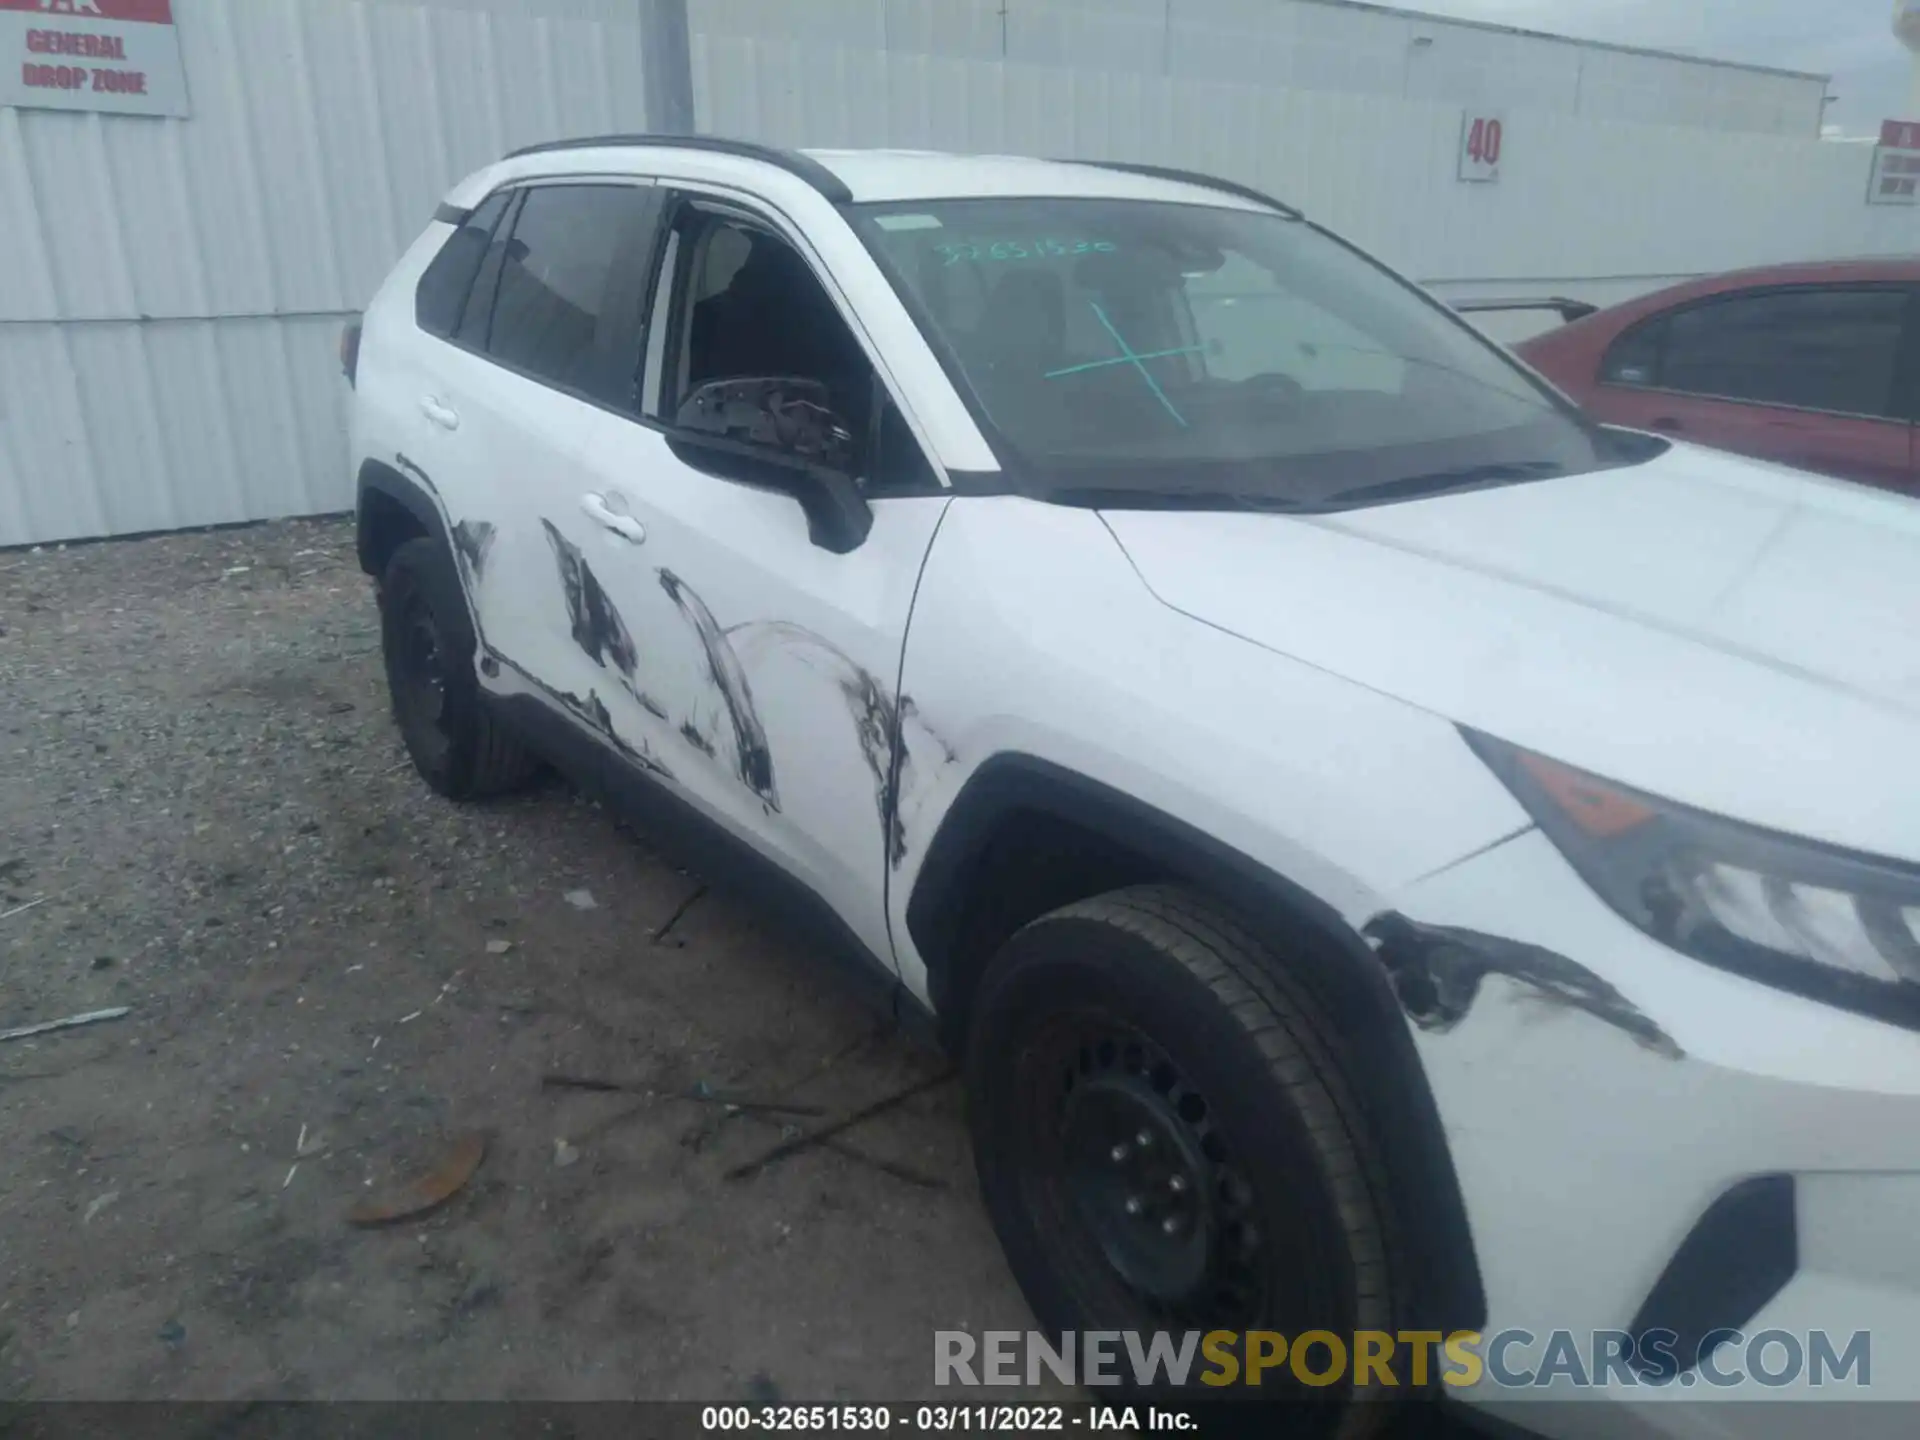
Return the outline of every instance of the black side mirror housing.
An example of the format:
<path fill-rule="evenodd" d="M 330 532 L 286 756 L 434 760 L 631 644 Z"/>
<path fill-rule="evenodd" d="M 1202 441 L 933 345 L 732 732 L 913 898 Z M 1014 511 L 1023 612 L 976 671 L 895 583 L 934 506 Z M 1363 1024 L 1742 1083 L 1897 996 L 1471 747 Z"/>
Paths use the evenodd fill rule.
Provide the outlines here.
<path fill-rule="evenodd" d="M 852 429 L 831 409 L 829 392 L 820 381 L 791 376 L 735 378 L 708 382 L 695 388 L 678 407 L 669 443 L 686 464 L 723 477 L 792 494 L 807 515 L 811 542 L 835 553 L 847 553 L 863 542 L 872 527 L 872 513 L 856 481 L 859 448 Z"/>

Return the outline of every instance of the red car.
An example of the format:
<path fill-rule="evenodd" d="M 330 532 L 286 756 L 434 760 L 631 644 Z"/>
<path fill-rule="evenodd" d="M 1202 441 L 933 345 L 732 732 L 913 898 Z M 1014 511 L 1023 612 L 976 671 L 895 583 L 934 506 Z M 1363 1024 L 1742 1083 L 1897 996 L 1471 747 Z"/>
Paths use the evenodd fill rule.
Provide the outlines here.
<path fill-rule="evenodd" d="M 1883 259 L 1769 267 L 1695 281 L 1597 312 L 1513 348 L 1600 420 L 1887 488 L 1920 492 L 1920 455 L 1913 426 L 1920 413 L 1920 259 Z"/>

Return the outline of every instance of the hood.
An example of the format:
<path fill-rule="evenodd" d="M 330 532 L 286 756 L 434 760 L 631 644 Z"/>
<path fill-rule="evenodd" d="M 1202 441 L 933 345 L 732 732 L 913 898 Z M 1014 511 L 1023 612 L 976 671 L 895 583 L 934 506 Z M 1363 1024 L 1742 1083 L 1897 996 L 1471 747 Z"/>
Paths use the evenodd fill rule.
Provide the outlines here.
<path fill-rule="evenodd" d="M 1317 517 L 1153 511 L 1103 512 L 1146 585 L 1165 604 L 1255 644 L 1629 786 L 1748 822 L 1884 855 L 1920 860 L 1920 502 L 1703 449 L 1681 445 L 1639 466 Z"/>

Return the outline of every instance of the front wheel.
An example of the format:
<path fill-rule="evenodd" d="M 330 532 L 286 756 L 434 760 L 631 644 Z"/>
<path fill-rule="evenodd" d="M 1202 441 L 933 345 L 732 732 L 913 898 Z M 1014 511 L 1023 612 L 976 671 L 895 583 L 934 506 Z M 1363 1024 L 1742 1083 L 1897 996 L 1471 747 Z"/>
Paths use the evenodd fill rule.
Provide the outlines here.
<path fill-rule="evenodd" d="M 967 1055 L 970 1118 L 983 1195 L 1014 1272 L 1040 1324 L 1049 1331 L 1219 1331 L 1331 1332 L 1350 1353 L 1356 1331 L 1393 1331 L 1402 1311 L 1396 1291 L 1398 1243 L 1373 1142 L 1337 1059 L 1337 1041 L 1310 996 L 1290 978 L 1280 958 L 1217 906 L 1175 887 L 1134 887 L 1062 909 L 1018 931 L 991 964 L 975 1003 Z M 1287 1365 L 1263 1372 L 1261 1386 L 1205 1391 L 1194 1382 L 1209 1367 L 1197 1356 L 1185 1393 L 1323 1402 L 1287 1407 L 1284 1433 L 1351 1437 L 1370 1433 L 1388 1409 L 1345 1375 L 1330 1385 L 1303 1385 Z M 1324 1376 L 1333 1353 L 1319 1348 L 1305 1369 Z M 1134 1378 L 1124 1351 L 1118 1369 L 1129 1386 Z"/>

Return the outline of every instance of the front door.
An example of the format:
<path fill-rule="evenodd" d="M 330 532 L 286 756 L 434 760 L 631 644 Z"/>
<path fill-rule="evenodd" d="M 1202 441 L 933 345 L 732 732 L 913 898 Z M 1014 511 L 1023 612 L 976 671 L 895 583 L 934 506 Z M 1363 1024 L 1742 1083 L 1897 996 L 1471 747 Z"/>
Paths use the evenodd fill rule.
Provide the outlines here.
<path fill-rule="evenodd" d="M 922 451 L 813 265 L 760 218 L 684 196 L 673 202 L 646 335 L 648 401 L 642 421 L 601 410 L 582 417 L 576 505 L 617 515 L 615 532 L 602 521 L 598 584 L 625 622 L 638 656 L 634 703 L 664 738 L 651 756 L 685 798 L 773 859 L 824 900 L 875 955 L 891 958 L 885 903 L 886 880 L 903 844 L 893 799 L 898 765 L 939 763 L 941 744 L 897 687 L 917 578 L 947 502 Z M 790 493 L 738 479 L 738 472 L 674 436 L 679 405 L 704 381 L 785 376 L 819 385 L 858 446 L 873 528 L 846 554 L 815 544 L 804 509 Z"/>

